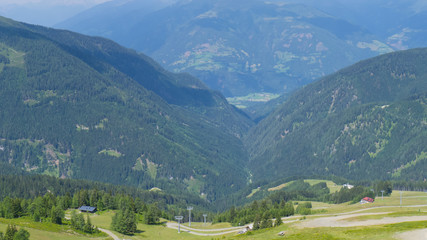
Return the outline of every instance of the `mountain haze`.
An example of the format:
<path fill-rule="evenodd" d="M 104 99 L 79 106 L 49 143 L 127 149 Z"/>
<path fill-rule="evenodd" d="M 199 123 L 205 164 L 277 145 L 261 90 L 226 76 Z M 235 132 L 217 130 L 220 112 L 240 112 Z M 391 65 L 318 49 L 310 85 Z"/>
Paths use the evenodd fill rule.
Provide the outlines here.
<path fill-rule="evenodd" d="M 113 10 L 104 4 L 57 26 L 86 34 L 108 37 L 124 45 L 145 53 L 152 57 L 166 68 L 175 72 L 188 72 L 200 78 L 210 87 L 220 91 L 227 96 L 240 96 L 256 92 L 269 92 L 278 93 L 289 92 L 316 79 L 362 59 L 391 51 L 390 47 L 378 40 L 375 36 L 365 29 L 305 5 L 267 2 L 258 0 L 242 1 L 210 0 L 206 1 L 181 1 L 149 13 L 137 9 L 133 10 L 118 8 L 116 15 L 105 14 Z M 82 22 L 82 15 L 92 16 Z M 135 4 L 140 1 L 127 1 L 126 4 Z M 105 12 L 97 12 L 102 7 Z"/>
<path fill-rule="evenodd" d="M 67 31 L 62 31 L 15 22 L 9 19 L 0 18 L 0 97 L 1 101 L 0 126 L 0 161 L 3 165 L 28 172 L 45 174 L 66 178 L 81 178 L 119 184 L 135 185 L 144 188 L 158 187 L 180 192 L 185 191 L 201 194 L 211 200 L 246 184 L 247 173 L 243 166 L 248 158 L 239 137 L 251 126 L 251 122 L 228 103 L 221 94 L 211 91 L 196 79 L 187 75 L 175 75 L 164 70 L 149 58 L 106 39 L 89 37 Z"/>
<path fill-rule="evenodd" d="M 426 47 L 427 28 L 424 23 L 427 19 L 427 2 L 422 0 L 398 0 L 394 1 L 380 0 L 350 0 L 346 1 L 334 0 L 327 1 L 305 0 L 288 0 L 286 1 L 303 4 L 315 7 L 327 13 L 362 27 L 379 37 L 381 41 L 386 43 L 396 49 L 403 50 L 411 48 Z"/>

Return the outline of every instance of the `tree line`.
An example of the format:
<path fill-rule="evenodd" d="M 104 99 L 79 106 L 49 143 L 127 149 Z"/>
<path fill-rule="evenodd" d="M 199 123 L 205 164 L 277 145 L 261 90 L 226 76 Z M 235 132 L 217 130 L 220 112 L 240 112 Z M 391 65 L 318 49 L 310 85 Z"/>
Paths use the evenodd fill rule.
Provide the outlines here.
<path fill-rule="evenodd" d="M 140 198 L 122 194 L 113 195 L 104 191 L 100 191 L 96 190 L 84 190 L 78 191 L 73 195 L 68 193 L 62 196 L 57 196 L 53 193 L 49 192 L 42 196 L 31 199 L 5 197 L 0 203 L 0 217 L 10 219 L 14 218 L 27 217 L 36 222 L 50 222 L 56 224 L 64 224 L 64 221 L 76 230 L 88 233 L 94 233 L 99 232 L 92 224 L 88 214 L 85 220 L 84 214 L 79 214 L 74 211 L 72 212 L 70 221 L 65 219 L 65 210 L 70 209 L 75 209 L 81 206 L 88 205 L 96 207 L 100 210 L 118 210 L 113 219 L 112 229 L 125 234 L 133 234 L 136 230 L 136 225 L 137 221 L 147 224 L 158 224 L 161 217 L 169 219 L 172 217 L 158 207 L 157 203 L 150 204 L 145 202 Z M 123 224 L 132 224 L 132 227 L 123 227 Z"/>

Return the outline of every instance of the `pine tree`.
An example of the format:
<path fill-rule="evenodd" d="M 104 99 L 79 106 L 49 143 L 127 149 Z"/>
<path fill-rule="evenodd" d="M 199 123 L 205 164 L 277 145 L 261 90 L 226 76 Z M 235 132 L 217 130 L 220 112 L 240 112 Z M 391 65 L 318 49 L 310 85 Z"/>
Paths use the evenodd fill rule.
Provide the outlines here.
<path fill-rule="evenodd" d="M 261 218 L 259 214 L 256 214 L 255 219 L 254 217 L 253 230 L 257 230 L 261 228 L 260 227 Z"/>
<path fill-rule="evenodd" d="M 277 213 L 275 219 L 276 219 L 275 222 L 274 226 L 276 227 L 281 225 L 283 222 L 279 213 Z"/>
<path fill-rule="evenodd" d="M 135 233 L 137 228 L 137 223 L 136 214 L 129 208 L 128 208 L 124 210 L 120 210 L 113 216 L 111 225 L 112 229 L 118 232 L 122 233 L 126 235 L 131 235 Z"/>
<path fill-rule="evenodd" d="M 41 218 L 40 214 L 38 210 L 37 210 L 33 213 L 32 217 L 35 222 L 39 222 L 41 219 Z"/>
<path fill-rule="evenodd" d="M 77 214 L 76 211 L 73 211 L 71 214 L 71 225 L 74 229 L 83 231 L 84 225 L 85 227 L 85 222 L 84 218 L 82 214 Z"/>
<path fill-rule="evenodd" d="M 51 222 L 57 224 L 62 224 L 62 220 L 64 217 L 64 211 L 59 207 L 52 206 L 51 212 L 50 217 L 51 215 Z"/>
<path fill-rule="evenodd" d="M 272 227 L 272 219 L 271 221 L 270 216 L 268 212 L 265 212 L 263 215 L 262 220 L 260 226 L 261 229 L 268 228 Z"/>
<path fill-rule="evenodd" d="M 226 220 L 229 222 L 234 222 L 234 220 L 236 216 L 237 213 L 236 212 L 235 206 L 234 205 L 230 208 L 229 213 L 229 219 Z"/>
<path fill-rule="evenodd" d="M 15 234 L 16 232 L 17 234 L 17 230 L 15 225 L 8 225 L 6 231 L 4 238 L 4 240 L 13 240 L 13 238 Z"/>
<path fill-rule="evenodd" d="M 87 233 L 93 233 L 93 231 L 94 229 L 92 224 L 91 223 L 90 217 L 88 213 L 86 223 L 84 224 L 83 231 Z"/>
<path fill-rule="evenodd" d="M 20 228 L 22 229 L 18 229 L 20 230 L 14 234 L 13 240 L 29 240 L 30 234 L 27 230 Z"/>

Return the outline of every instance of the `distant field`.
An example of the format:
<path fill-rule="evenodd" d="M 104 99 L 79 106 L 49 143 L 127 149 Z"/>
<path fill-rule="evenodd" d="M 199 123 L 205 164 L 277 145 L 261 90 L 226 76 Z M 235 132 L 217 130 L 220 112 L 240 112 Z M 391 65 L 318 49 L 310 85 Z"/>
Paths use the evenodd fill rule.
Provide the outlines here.
<path fill-rule="evenodd" d="M 259 187 L 255 189 L 252 189 L 251 193 L 247 196 L 246 197 L 246 198 L 250 198 L 261 189 Z"/>
<path fill-rule="evenodd" d="M 338 185 L 331 181 L 327 180 L 309 179 L 307 179 L 303 181 L 306 182 L 310 184 L 310 185 L 314 185 L 319 183 L 322 182 L 326 182 L 327 186 L 329 189 L 331 193 L 333 193 L 338 191 L 343 187 L 340 185 Z M 275 191 L 280 190 L 286 187 L 295 181 L 291 181 L 279 185 L 275 187 L 269 188 L 268 191 Z"/>
<path fill-rule="evenodd" d="M 394 236 L 399 232 L 408 231 L 425 228 L 427 222 L 412 222 L 408 223 L 403 223 L 386 225 L 366 227 L 338 228 L 324 228 L 302 229 L 298 229 L 289 224 L 276 228 L 258 231 L 253 233 L 252 235 L 246 235 L 233 238 L 234 239 L 255 240 L 270 239 L 275 240 L 273 239 L 309 240 L 352 240 L 367 239 L 374 240 L 395 239 Z M 280 231 L 285 231 L 285 237 L 281 237 L 277 235 Z"/>
<path fill-rule="evenodd" d="M 253 93 L 246 96 L 242 96 L 230 98 L 227 98 L 227 100 L 230 104 L 234 105 L 239 108 L 243 109 L 253 105 L 254 103 L 267 102 L 280 96 L 279 94 L 267 93 Z"/>
<path fill-rule="evenodd" d="M 338 185 L 331 181 L 327 180 L 308 179 L 303 181 L 306 182 L 310 184 L 310 185 L 314 185 L 319 183 L 322 182 L 326 182 L 327 186 L 330 190 L 331 193 L 334 193 L 338 191 L 342 188 L 342 185 Z"/>

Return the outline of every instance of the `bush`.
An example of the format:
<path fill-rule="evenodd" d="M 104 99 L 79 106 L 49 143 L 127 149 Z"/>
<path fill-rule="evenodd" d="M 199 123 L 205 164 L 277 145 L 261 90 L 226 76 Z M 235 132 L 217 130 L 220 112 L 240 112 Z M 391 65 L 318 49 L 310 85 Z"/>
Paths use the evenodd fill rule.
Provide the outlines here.
<path fill-rule="evenodd" d="M 303 206 L 301 205 L 300 205 L 296 208 L 296 212 L 297 214 L 306 215 L 310 215 L 311 213 L 311 209 Z"/>

